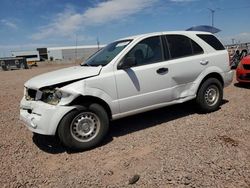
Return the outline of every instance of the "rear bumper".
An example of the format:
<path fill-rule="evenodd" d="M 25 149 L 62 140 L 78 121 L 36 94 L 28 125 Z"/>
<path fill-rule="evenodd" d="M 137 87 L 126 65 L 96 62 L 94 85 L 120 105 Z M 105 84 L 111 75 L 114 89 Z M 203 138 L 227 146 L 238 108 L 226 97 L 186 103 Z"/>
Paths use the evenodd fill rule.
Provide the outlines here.
<path fill-rule="evenodd" d="M 224 81 L 224 87 L 226 87 L 230 85 L 232 83 L 233 79 L 234 72 L 235 71 L 231 70 L 227 72 L 226 71 L 223 75 Z"/>
<path fill-rule="evenodd" d="M 20 120 L 23 121 L 28 128 L 30 130 L 33 132 L 45 135 L 55 135 L 57 128 L 58 125 L 61 120 L 64 116 L 66 114 L 70 111 L 74 109 L 76 107 L 60 106 L 55 106 L 44 103 L 40 101 L 28 101 L 23 98 L 20 105 Z"/>

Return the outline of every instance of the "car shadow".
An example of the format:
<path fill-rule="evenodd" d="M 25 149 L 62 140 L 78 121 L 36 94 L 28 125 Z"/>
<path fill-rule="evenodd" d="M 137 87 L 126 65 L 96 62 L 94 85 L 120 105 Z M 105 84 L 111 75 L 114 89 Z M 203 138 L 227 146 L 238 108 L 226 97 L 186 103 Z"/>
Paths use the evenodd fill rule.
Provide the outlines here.
<path fill-rule="evenodd" d="M 160 126 L 160 124 L 170 122 L 176 119 L 194 114 L 199 113 L 194 102 L 191 101 L 184 103 L 170 106 L 154 110 L 136 115 L 131 116 L 117 120 L 111 122 L 108 134 L 101 144 L 95 148 L 101 147 L 113 141 L 113 138 L 123 136 L 137 131 L 144 130 L 148 128 L 156 126 Z M 82 151 L 76 151 L 70 150 L 63 146 L 60 142 L 58 138 L 53 136 L 46 136 L 37 134 L 33 134 L 33 141 L 36 146 L 43 151 L 52 154 L 56 154 L 66 152 L 70 154 L 81 152 Z M 228 100 L 223 100 L 222 105 L 228 103 Z"/>
<path fill-rule="evenodd" d="M 235 83 L 234 86 L 239 88 L 250 89 L 250 83 Z"/>
<path fill-rule="evenodd" d="M 179 118 L 187 116 L 193 114 L 197 112 L 195 107 L 193 103 L 191 102 L 187 102 L 189 103 L 179 104 L 162 108 L 139 114 L 137 115 L 131 116 L 111 122 L 109 134 L 108 136 L 113 137 L 117 137 L 121 136 L 152 127 L 159 125 L 163 123 L 166 123 Z"/>
<path fill-rule="evenodd" d="M 42 135 L 34 133 L 32 138 L 33 142 L 39 149 L 43 151 L 51 154 L 55 154 L 62 153 L 66 151 L 66 149 L 61 143 L 58 138 L 59 137 L 53 136 Z"/>

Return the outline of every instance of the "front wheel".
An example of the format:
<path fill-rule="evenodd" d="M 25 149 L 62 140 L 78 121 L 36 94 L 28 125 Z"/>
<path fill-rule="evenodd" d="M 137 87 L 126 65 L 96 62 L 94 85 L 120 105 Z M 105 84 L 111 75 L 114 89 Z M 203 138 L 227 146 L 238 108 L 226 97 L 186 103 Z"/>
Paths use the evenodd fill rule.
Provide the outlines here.
<path fill-rule="evenodd" d="M 109 121 L 108 116 L 104 108 L 98 104 L 92 104 L 88 107 L 84 107 L 80 110 L 76 110 L 72 111 L 63 117 L 59 125 L 58 130 L 58 134 L 59 138 L 65 146 L 75 150 L 84 150 L 92 148 L 98 145 L 104 138 L 108 131 L 109 125 Z"/>
<path fill-rule="evenodd" d="M 205 81 L 202 84 L 199 89 L 197 93 L 196 102 L 198 105 L 201 111 L 206 113 L 218 110 L 223 98 L 223 88 L 221 83 L 218 79 L 214 78 L 210 78 Z"/>

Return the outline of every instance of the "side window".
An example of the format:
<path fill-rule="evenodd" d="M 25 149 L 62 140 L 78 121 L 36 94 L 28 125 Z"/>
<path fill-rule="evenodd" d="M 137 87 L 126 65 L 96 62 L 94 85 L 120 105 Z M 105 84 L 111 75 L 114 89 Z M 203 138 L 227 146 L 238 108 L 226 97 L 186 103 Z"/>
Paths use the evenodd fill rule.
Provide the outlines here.
<path fill-rule="evenodd" d="M 145 39 L 141 41 L 137 44 L 135 46 L 124 58 L 125 58 L 123 61 L 127 58 L 131 58 L 135 60 L 137 66 L 153 63 L 163 61 L 162 48 L 160 37 L 156 36 L 158 37 L 152 37 Z"/>
<path fill-rule="evenodd" d="M 215 49 L 216 50 L 223 50 L 225 49 L 221 42 L 214 36 L 213 35 L 205 34 L 198 34 L 197 36 L 200 38 Z"/>
<path fill-rule="evenodd" d="M 186 37 L 181 35 L 168 35 L 166 36 L 170 52 L 171 58 L 178 58 L 187 56 L 192 55 L 192 49 L 191 44 L 189 38 Z"/>
<path fill-rule="evenodd" d="M 166 35 L 166 37 L 170 53 L 170 55 L 172 59 L 195 55 L 203 53 L 203 49 L 195 42 L 189 38 L 185 36 L 181 35 Z"/>
<path fill-rule="evenodd" d="M 200 54 L 204 53 L 203 49 L 195 42 L 194 41 L 190 39 L 191 41 L 193 51 L 193 55 Z"/>

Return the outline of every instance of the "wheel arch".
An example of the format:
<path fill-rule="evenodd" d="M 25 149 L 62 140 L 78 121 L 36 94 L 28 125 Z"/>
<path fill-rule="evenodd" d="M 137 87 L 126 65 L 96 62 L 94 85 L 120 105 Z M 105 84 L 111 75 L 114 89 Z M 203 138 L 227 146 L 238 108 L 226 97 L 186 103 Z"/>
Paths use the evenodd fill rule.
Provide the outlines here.
<path fill-rule="evenodd" d="M 80 95 L 71 102 L 68 106 L 75 106 L 75 108 L 66 113 L 63 117 L 75 110 L 79 110 L 84 109 L 84 105 L 88 107 L 91 104 L 96 103 L 102 106 L 106 111 L 108 115 L 109 120 L 113 119 L 112 118 L 112 112 L 108 104 L 103 100 L 97 97 L 89 96 L 84 96 Z M 58 128 L 63 118 L 62 118 L 57 125 L 55 133 L 55 135 L 58 135 Z"/>
<path fill-rule="evenodd" d="M 208 74 L 201 80 L 201 81 L 198 88 L 197 87 L 196 93 L 197 93 L 202 85 L 207 79 L 211 78 L 215 78 L 220 81 L 220 82 L 222 85 L 223 88 L 224 86 L 224 81 L 222 76 L 220 76 L 222 75 L 216 72 L 212 72 Z"/>
<path fill-rule="evenodd" d="M 96 103 L 102 106 L 106 111 L 108 115 L 109 119 L 112 119 L 112 112 L 110 107 L 104 100 L 97 97 L 91 96 L 83 96 L 81 95 L 79 96 L 72 101 L 69 105 L 70 106 L 77 106 L 76 109 L 81 108 L 78 106 L 85 106 L 87 107 L 91 104 Z"/>

